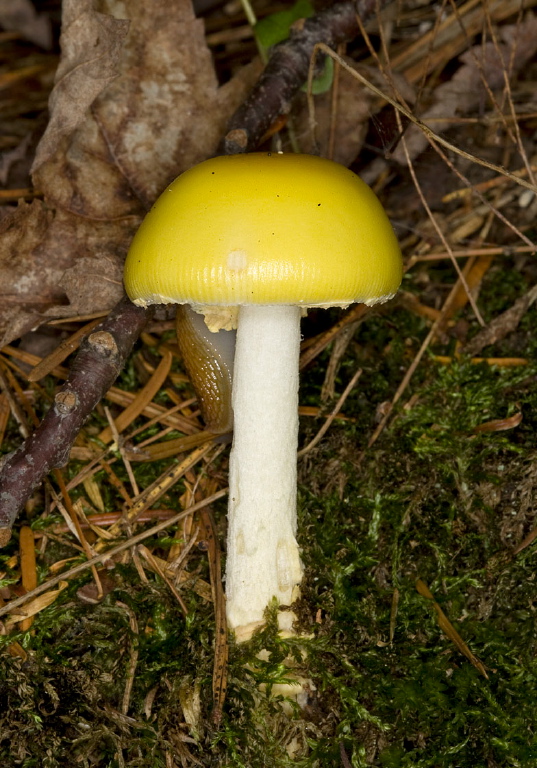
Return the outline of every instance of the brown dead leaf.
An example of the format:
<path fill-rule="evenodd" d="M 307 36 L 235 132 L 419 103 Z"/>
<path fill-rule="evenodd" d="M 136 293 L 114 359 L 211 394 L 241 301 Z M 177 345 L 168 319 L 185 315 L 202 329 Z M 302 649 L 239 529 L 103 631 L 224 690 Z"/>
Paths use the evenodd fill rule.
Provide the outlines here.
<path fill-rule="evenodd" d="M 103 13 L 96 13 L 93 9 L 93 3 L 83 0 L 83 2 L 65 2 L 62 14 L 62 33 L 61 37 L 62 57 L 55 76 L 55 85 L 49 100 L 50 119 L 47 128 L 38 148 L 33 168 L 34 172 L 55 154 L 63 137 L 69 136 L 85 121 L 88 109 L 111 81 L 117 77 L 122 46 L 129 28 L 129 22 Z"/>
<path fill-rule="evenodd" d="M 65 0 L 63 4 L 62 55 L 50 101 L 50 122 L 38 148 L 33 167 L 34 184 L 44 197 L 44 203 L 22 204 L 3 224 L 4 235 L 0 235 L 0 347 L 51 317 L 65 317 L 109 310 L 122 295 L 121 279 L 124 256 L 143 215 L 166 185 L 177 175 L 214 152 L 225 125 L 257 71 L 251 67 L 240 79 L 219 89 L 204 35 L 203 22 L 194 17 L 190 0 L 154 0 L 150 3 L 119 4 L 113 0 L 103 0 L 95 12 L 93 0 Z"/>
<path fill-rule="evenodd" d="M 517 328 L 524 315 L 537 299 L 537 285 L 534 286 L 516 301 L 511 307 L 495 318 L 486 326 L 479 331 L 477 335 L 460 350 L 463 354 L 474 356 L 478 354 L 486 347 L 494 344 L 500 341 Z"/>
<path fill-rule="evenodd" d="M 527 16 L 523 23 L 503 27 L 500 31 L 503 42 L 496 47 L 493 42 L 476 45 L 458 58 L 462 65 L 449 82 L 444 83 L 437 87 L 434 93 L 434 103 L 420 118 L 425 124 L 429 124 L 433 131 L 441 133 L 451 126 L 451 118 L 469 113 L 490 101 L 483 79 L 493 91 L 502 88 L 505 83 L 505 72 L 509 72 L 509 77 L 513 78 L 527 62 L 531 60 L 537 51 L 537 18 L 532 14 Z M 411 125 L 404 134 L 410 159 L 416 158 L 430 144 L 420 128 Z M 403 146 L 399 144 L 393 153 L 392 158 L 402 165 L 407 165 L 407 160 Z"/>
<path fill-rule="evenodd" d="M 497 419 L 486 422 L 476 426 L 473 430 L 474 433 L 485 433 L 502 431 L 506 431 L 515 428 L 522 422 L 523 416 L 521 412 L 517 412 L 510 417 L 503 419 Z"/>
<path fill-rule="evenodd" d="M 30 206 L 22 202 L 19 207 L 4 217 L 0 223 L 0 326 L 4 322 L 10 330 L 11 338 L 15 338 L 31 330 L 35 323 L 35 319 L 50 307 L 60 304 L 64 301 L 63 294 L 57 285 L 59 275 L 52 265 L 46 265 L 40 262 L 39 247 L 44 238 L 52 220 L 52 214 L 40 201 L 34 201 Z"/>
<path fill-rule="evenodd" d="M 346 166 L 351 165 L 361 150 L 368 128 L 369 117 L 377 111 L 374 106 L 376 98 L 372 92 L 353 77 L 351 73 L 341 68 L 339 76 L 335 122 L 334 160 Z M 297 112 L 295 123 L 298 142 L 302 153 L 320 152 L 321 156 L 328 156 L 332 114 L 332 89 L 326 93 L 315 97 L 315 116 L 317 147 L 315 147 L 311 133 L 309 116 L 306 96 L 299 96 L 301 105 Z M 386 85 L 378 69 L 358 64 L 351 59 L 343 57 L 347 64 L 376 85 L 381 87 Z M 399 90 L 407 101 L 414 101 L 414 89 L 398 74 L 394 72 L 393 77 Z"/>

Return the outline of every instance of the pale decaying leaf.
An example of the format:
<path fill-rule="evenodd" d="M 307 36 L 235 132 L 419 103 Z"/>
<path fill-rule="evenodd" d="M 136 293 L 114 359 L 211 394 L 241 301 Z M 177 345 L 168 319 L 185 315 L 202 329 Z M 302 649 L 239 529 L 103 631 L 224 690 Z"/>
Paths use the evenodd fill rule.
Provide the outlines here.
<path fill-rule="evenodd" d="M 33 168 L 34 184 L 45 200 L 23 205 L 3 219 L 0 234 L 0 347 L 51 317 L 69 316 L 109 310 L 122 295 L 121 277 L 123 260 L 131 239 L 144 214 L 161 191 L 175 176 L 214 152 L 226 123 L 257 71 L 248 67 L 240 79 L 219 89 L 204 35 L 203 23 L 194 16 L 190 0 L 154 0 L 150 3 L 129 3 L 107 0 L 97 3 L 92 0 L 64 0 L 62 24 L 62 57 L 51 96 L 49 125 L 39 145 Z"/>
<path fill-rule="evenodd" d="M 54 154 L 63 136 L 68 136 L 84 122 L 88 109 L 103 90 L 118 74 L 118 64 L 122 46 L 129 28 L 128 21 L 114 18 L 101 13 L 95 13 L 89 2 L 75 4 L 66 2 L 63 10 L 61 43 L 62 49 L 62 58 L 57 69 L 54 88 L 49 99 L 50 120 L 37 151 L 33 171 L 37 169 Z"/>
<path fill-rule="evenodd" d="M 510 80 L 526 63 L 532 59 L 537 51 L 537 17 L 529 14 L 521 24 L 510 25 L 500 29 L 502 41 L 497 46 L 492 42 L 477 45 L 465 52 L 459 59 L 462 65 L 456 72 L 451 80 L 438 86 L 435 91 L 433 104 L 420 118 L 424 123 L 429 124 L 433 131 L 440 133 L 448 128 L 455 116 L 467 114 L 490 103 L 484 81 L 492 91 L 504 88 L 506 71 Z M 428 140 L 420 129 L 412 125 L 405 132 L 406 145 L 410 159 L 414 159 L 429 146 Z M 399 143 L 392 155 L 393 159 L 403 165 L 408 163 L 403 145 Z"/>

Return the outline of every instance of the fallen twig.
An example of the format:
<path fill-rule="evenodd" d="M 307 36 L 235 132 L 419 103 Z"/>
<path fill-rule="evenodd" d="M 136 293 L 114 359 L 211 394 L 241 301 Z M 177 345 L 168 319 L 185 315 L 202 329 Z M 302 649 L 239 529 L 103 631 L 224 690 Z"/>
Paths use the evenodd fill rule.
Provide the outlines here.
<path fill-rule="evenodd" d="M 355 0 L 355 2 L 341 2 L 304 21 L 298 28 L 292 29 L 289 39 L 275 46 L 269 61 L 252 92 L 230 121 L 227 133 L 220 146 L 221 154 L 235 154 L 249 152 L 256 148 L 263 136 L 278 117 L 289 112 L 293 98 L 307 79 L 311 55 L 316 45 L 320 42 L 332 47 L 352 39 L 360 33 L 356 14 L 364 21 L 370 18 L 375 12 L 388 4 L 387 0 Z"/>
<path fill-rule="evenodd" d="M 150 312 L 134 305 L 125 297 L 101 324 L 85 339 L 73 364 L 67 381 L 55 396 L 54 403 L 36 431 L 13 453 L 4 458 L 0 471 L 0 546 L 4 546 L 10 539 L 12 526 L 17 516 L 34 489 L 52 469 L 66 464 L 70 449 L 84 421 L 119 374 L 135 342 L 150 316 Z"/>

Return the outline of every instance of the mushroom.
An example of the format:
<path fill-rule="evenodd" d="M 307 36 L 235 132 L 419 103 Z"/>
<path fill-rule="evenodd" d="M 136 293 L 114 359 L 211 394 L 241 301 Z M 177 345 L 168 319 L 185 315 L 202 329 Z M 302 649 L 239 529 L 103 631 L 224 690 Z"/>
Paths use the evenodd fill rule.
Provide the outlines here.
<path fill-rule="evenodd" d="M 283 608 L 296 601 L 303 572 L 296 537 L 296 474 L 298 431 L 298 378 L 301 317 L 309 307 L 345 307 L 354 302 L 374 303 L 388 301 L 398 289 L 402 274 L 401 252 L 389 221 L 375 194 L 360 178 L 343 166 L 315 156 L 272 153 L 211 158 L 185 172 L 168 187 L 145 218 L 132 243 L 125 265 L 125 287 L 135 304 L 170 303 L 188 304 L 204 316 L 209 331 L 237 328 L 232 392 L 233 442 L 230 458 L 228 532 L 226 579 L 227 620 L 238 641 L 247 640 L 264 622 L 264 612 L 274 597 Z M 291 629 L 292 610 L 280 612 L 280 627 Z"/>

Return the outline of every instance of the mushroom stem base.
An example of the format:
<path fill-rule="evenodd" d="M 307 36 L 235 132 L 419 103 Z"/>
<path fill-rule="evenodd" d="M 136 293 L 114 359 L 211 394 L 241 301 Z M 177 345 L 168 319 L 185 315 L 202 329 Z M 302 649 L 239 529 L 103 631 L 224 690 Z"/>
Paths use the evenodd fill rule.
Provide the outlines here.
<path fill-rule="evenodd" d="M 233 388 L 234 434 L 230 463 L 229 522 L 226 584 L 228 625 L 236 634 L 238 640 L 247 640 L 256 628 L 263 624 L 265 610 L 274 596 L 280 605 L 289 606 L 296 599 L 302 572 L 296 536 L 296 474 L 298 427 L 298 371 L 301 309 L 295 306 L 246 306 L 239 309 Z"/>

